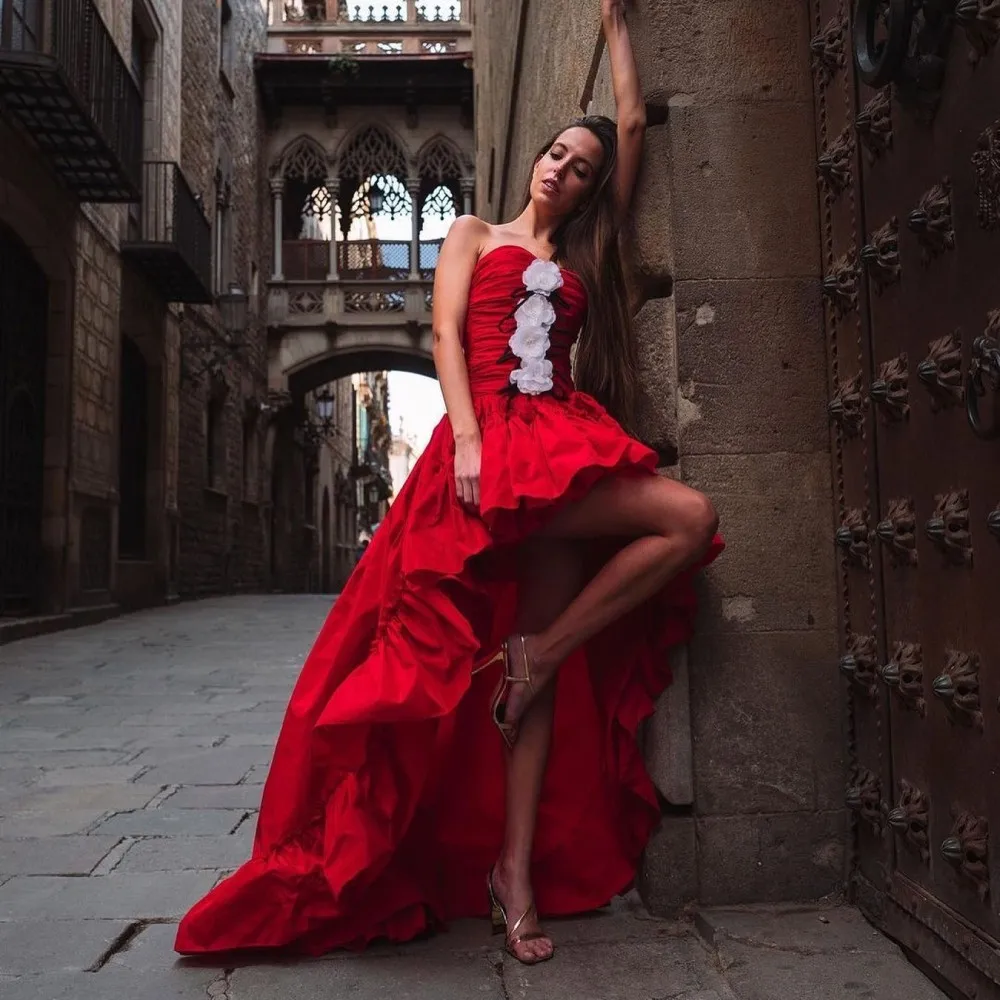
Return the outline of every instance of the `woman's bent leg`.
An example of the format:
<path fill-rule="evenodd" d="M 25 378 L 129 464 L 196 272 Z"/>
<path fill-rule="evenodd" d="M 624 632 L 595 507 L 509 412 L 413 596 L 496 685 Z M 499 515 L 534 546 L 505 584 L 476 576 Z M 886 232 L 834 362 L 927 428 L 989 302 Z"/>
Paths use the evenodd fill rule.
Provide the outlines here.
<path fill-rule="evenodd" d="M 719 521 L 708 498 L 676 481 L 652 476 L 640 478 L 619 478 L 602 481 L 584 498 L 558 514 L 546 528 L 545 536 L 568 539 L 615 536 L 634 539 L 616 553 L 547 627 L 526 636 L 525 648 L 538 691 L 573 650 L 662 589 L 673 577 L 697 561 L 710 545 Z M 507 702 L 506 718 L 514 723 L 534 697 L 525 685 L 514 685 Z M 511 668 L 516 675 L 524 675 L 527 664 L 514 663 Z M 519 659 L 515 645 L 514 660 Z"/>
<path fill-rule="evenodd" d="M 511 925 L 533 902 L 530 867 L 538 804 L 548 757 L 552 729 L 555 685 L 548 685 L 526 710 L 520 725 L 517 743 L 508 757 L 507 771 L 505 839 L 494 877 L 495 891 L 506 909 Z M 576 595 L 581 584 L 581 559 L 577 544 L 561 539 L 533 540 L 522 552 L 519 588 L 518 631 L 530 634 L 542 631 L 562 613 Z M 516 947 L 519 957 L 529 961 L 548 957 L 552 952 L 552 943 L 547 937 L 524 942 Z M 518 933 L 539 930 L 537 920 L 524 922 Z"/>

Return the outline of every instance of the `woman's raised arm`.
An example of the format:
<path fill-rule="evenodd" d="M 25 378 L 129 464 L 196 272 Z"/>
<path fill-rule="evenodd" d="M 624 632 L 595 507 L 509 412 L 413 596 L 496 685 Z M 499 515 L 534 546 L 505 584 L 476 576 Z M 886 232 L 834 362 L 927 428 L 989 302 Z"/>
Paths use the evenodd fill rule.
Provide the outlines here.
<path fill-rule="evenodd" d="M 618 208 L 623 216 L 630 205 L 641 160 L 646 124 L 646 113 L 631 43 L 625 19 L 625 0 L 601 0 L 602 21 L 609 57 L 617 111 L 618 139 L 618 154 L 614 181 Z"/>

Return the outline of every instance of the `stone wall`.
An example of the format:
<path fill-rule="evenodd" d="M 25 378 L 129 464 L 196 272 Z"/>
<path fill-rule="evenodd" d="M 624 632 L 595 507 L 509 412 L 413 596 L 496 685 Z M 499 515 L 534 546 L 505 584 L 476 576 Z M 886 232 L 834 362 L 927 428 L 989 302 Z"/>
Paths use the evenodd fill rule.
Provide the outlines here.
<path fill-rule="evenodd" d="M 807 12 L 796 0 L 783 0 L 764 9 L 748 0 L 701 4 L 680 0 L 637 0 L 628 15 L 648 111 L 647 148 L 627 245 L 641 301 L 636 318 L 646 395 L 641 435 L 659 450 L 665 470 L 713 496 L 729 548 L 703 582 L 700 630 L 688 651 L 677 657 L 677 679 L 646 733 L 651 768 L 667 804 L 663 824 L 647 852 L 642 882 L 649 904 L 664 912 L 687 902 L 732 903 L 820 896 L 840 885 L 843 873 L 843 695 L 837 678 L 833 551 L 814 539 L 827 537 L 832 516 L 819 277 L 819 245 Z M 553 130 L 584 110 L 614 115 L 613 98 L 595 1 L 583 17 L 575 0 L 523 0 L 478 9 L 476 31 L 479 211 L 492 220 L 516 216 L 535 150 Z"/>
<path fill-rule="evenodd" d="M 205 369 L 206 352 L 198 347 L 222 337 L 219 312 L 211 307 L 188 307 L 181 320 L 182 361 L 179 418 L 179 486 L 180 545 L 179 590 L 183 596 L 263 588 L 268 576 L 266 516 L 267 492 L 262 477 L 265 422 L 264 329 L 256 295 L 262 258 L 261 206 L 264 202 L 257 158 L 261 127 L 253 70 L 253 54 L 263 49 L 266 26 L 260 0 L 236 0 L 232 3 L 231 58 L 224 69 L 220 60 L 220 14 L 218 5 L 185 0 L 183 7 L 183 59 L 180 162 L 193 191 L 202 197 L 205 212 L 214 225 L 218 200 L 228 198 L 230 239 L 222 254 L 227 262 L 218 293 L 233 283 L 251 295 L 249 324 L 237 354 L 230 353 L 211 373 Z M 209 481 L 209 423 L 217 440 L 214 479 Z"/>

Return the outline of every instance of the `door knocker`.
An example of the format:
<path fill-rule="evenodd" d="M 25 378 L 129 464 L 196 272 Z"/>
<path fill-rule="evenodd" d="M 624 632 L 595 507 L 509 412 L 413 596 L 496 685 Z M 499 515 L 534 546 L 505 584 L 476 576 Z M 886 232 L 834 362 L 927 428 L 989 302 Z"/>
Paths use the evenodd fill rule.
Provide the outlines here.
<path fill-rule="evenodd" d="M 914 0 L 858 0 L 854 20 L 853 41 L 854 57 L 861 79 L 872 88 L 881 88 L 898 79 L 908 52 L 915 10 Z M 879 28 L 884 25 L 884 38 L 879 39 Z"/>

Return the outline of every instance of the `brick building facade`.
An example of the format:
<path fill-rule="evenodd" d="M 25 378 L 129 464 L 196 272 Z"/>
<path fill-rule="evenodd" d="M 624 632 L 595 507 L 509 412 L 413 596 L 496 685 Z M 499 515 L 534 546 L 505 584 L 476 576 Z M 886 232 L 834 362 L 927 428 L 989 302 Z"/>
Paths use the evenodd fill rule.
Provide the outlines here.
<path fill-rule="evenodd" d="M 178 502 L 180 506 L 178 588 L 182 596 L 263 588 L 267 580 L 268 495 L 264 485 L 262 460 L 266 422 L 265 350 L 259 298 L 259 273 L 263 245 L 261 207 L 264 201 L 257 151 L 262 126 L 253 75 L 253 54 L 262 48 L 266 23 L 258 0 L 231 0 L 219 6 L 185 0 L 183 24 L 184 68 L 182 86 L 181 164 L 213 224 L 213 293 L 223 295 L 234 285 L 248 295 L 247 323 L 241 337 L 229 347 L 219 310 L 208 307 L 187 308 L 180 322 L 184 361 L 180 374 Z"/>
<path fill-rule="evenodd" d="M 305 453 L 300 444 L 280 455 L 292 468 L 276 489 L 270 479 L 275 428 L 302 416 L 268 395 L 261 271 L 268 268 L 270 193 L 259 155 L 262 127 L 253 57 L 266 47 L 267 10 L 259 1 L 42 0 L 5 10 L 0 22 L 0 294 L 3 430 L 0 440 L 0 616 L 7 636 L 25 629 L 9 623 L 46 616 L 58 625 L 197 594 L 268 588 L 303 589 L 310 584 L 310 565 L 320 561 L 306 526 L 318 519 L 304 508 Z M 44 81 L 45 99 L 73 108 L 69 139 L 25 95 L 25 64 Z"/>

